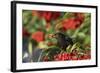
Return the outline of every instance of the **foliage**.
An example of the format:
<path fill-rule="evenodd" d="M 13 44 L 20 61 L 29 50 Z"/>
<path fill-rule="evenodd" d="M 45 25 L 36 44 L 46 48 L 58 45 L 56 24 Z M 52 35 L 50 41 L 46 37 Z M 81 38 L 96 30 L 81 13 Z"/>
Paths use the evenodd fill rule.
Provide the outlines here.
<path fill-rule="evenodd" d="M 23 10 L 22 13 L 23 31 L 23 38 L 25 38 L 27 38 L 27 41 L 30 41 L 26 44 L 29 45 L 25 47 L 24 48 L 25 44 L 23 46 L 23 53 L 25 52 L 27 51 L 27 52 L 30 59 L 31 57 L 30 62 L 47 61 L 51 61 L 72 60 L 83 60 L 90 59 L 91 57 L 91 50 L 90 46 L 91 42 L 91 14 L 89 13 L 71 12 L 61 12 L 43 11 L 25 10 Z M 58 33 L 58 32 L 62 33 L 66 36 L 65 37 L 69 36 L 72 39 L 73 45 L 68 45 L 64 51 L 62 47 L 59 47 L 58 41 L 60 40 L 56 38 L 53 38 L 54 34 Z M 23 60 L 27 57 L 25 57 L 24 56 L 26 54 L 23 54 Z M 23 41 L 24 43 L 27 42 L 23 39 Z M 27 60 L 23 62 L 29 62 Z M 25 51 L 25 48 L 27 49 L 29 49 Z M 64 43 L 63 41 L 62 43 Z M 40 49 L 42 50 L 39 50 Z"/>

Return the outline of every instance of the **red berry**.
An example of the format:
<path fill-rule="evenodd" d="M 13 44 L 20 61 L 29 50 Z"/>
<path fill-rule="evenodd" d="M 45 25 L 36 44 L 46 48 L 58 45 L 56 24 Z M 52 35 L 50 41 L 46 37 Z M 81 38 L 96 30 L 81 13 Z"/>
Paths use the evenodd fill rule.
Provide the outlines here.
<path fill-rule="evenodd" d="M 72 60 L 78 60 L 78 58 L 76 56 L 72 55 L 69 53 L 60 53 L 62 54 L 55 55 L 54 58 L 55 61 L 59 61 Z"/>
<path fill-rule="evenodd" d="M 54 12 L 46 11 L 44 12 L 40 12 L 40 17 L 44 18 L 47 22 L 51 22 L 49 21 L 53 20 L 57 19 L 60 15 L 60 13 L 58 12 Z"/>
<path fill-rule="evenodd" d="M 60 12 L 52 12 L 52 19 L 56 20 L 60 15 Z"/>
<path fill-rule="evenodd" d="M 77 26 L 76 28 L 77 24 L 74 18 L 68 18 L 70 19 L 65 19 L 62 23 L 64 31 L 65 30 L 72 29 L 73 30 L 77 28 Z"/>
<path fill-rule="evenodd" d="M 32 39 L 36 40 L 38 42 L 44 41 L 44 33 L 40 31 L 38 31 L 32 34 Z"/>
<path fill-rule="evenodd" d="M 75 15 L 77 20 L 80 21 L 80 24 L 83 22 L 85 17 L 83 13 L 76 13 L 76 15 Z"/>
<path fill-rule="evenodd" d="M 50 21 L 51 19 L 51 17 L 52 13 L 50 12 L 45 12 L 44 11 L 43 16 L 46 20 L 46 21 Z"/>
<path fill-rule="evenodd" d="M 70 29 L 74 30 L 80 26 L 84 20 L 84 14 L 80 13 L 74 13 L 75 18 L 71 18 L 63 20 L 62 25 L 63 25 L 63 29 L 66 30 Z"/>
<path fill-rule="evenodd" d="M 91 57 L 88 55 L 84 55 L 84 59 L 89 59 Z"/>
<path fill-rule="evenodd" d="M 91 59 L 91 55 L 83 55 L 79 57 L 79 60 L 82 60 Z"/>
<path fill-rule="evenodd" d="M 71 57 L 72 60 L 78 60 L 78 57 L 76 56 Z"/>
<path fill-rule="evenodd" d="M 60 54 L 58 54 L 58 59 L 61 60 L 62 60 L 62 55 Z"/>

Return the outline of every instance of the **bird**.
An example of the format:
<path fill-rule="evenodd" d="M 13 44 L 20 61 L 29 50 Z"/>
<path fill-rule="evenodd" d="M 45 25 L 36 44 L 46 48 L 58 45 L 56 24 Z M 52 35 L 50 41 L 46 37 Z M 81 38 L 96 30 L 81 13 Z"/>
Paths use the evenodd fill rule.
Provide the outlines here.
<path fill-rule="evenodd" d="M 60 32 L 56 33 L 52 36 L 57 39 L 57 44 L 61 49 L 66 50 L 66 49 L 69 45 L 73 45 L 73 43 L 72 38 L 71 38 L 67 35 L 64 34 Z"/>

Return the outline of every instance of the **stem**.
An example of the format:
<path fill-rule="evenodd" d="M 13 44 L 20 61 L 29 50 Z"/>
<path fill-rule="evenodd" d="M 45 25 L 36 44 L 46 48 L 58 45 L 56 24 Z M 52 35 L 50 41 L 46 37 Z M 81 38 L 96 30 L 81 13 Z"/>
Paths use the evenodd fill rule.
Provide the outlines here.
<path fill-rule="evenodd" d="M 41 55 L 42 57 L 43 49 L 41 53 L 40 54 L 40 55 L 38 59 L 38 63 L 41 59 Z"/>

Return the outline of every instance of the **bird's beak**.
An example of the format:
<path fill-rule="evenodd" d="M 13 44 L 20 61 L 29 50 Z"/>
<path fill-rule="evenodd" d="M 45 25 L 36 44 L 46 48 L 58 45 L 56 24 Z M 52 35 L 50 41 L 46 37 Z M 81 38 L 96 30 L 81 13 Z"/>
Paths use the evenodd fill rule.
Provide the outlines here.
<path fill-rule="evenodd" d="M 56 38 L 56 34 L 53 34 L 52 37 L 55 38 Z"/>
<path fill-rule="evenodd" d="M 50 33 L 49 38 L 56 38 L 56 34 L 51 34 Z"/>

